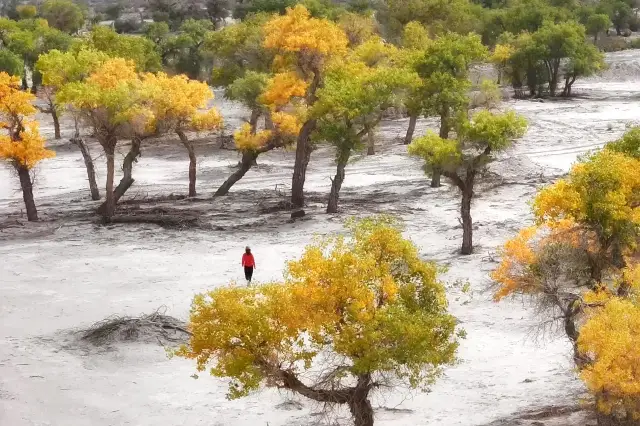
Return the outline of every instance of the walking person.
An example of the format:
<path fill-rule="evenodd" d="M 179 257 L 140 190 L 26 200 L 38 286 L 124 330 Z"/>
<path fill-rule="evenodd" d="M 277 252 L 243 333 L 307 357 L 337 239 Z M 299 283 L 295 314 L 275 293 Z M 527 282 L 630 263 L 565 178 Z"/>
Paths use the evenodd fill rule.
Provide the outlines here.
<path fill-rule="evenodd" d="M 251 252 L 250 246 L 245 248 L 245 252 L 242 257 L 242 265 L 244 268 L 245 277 L 248 285 L 251 284 L 252 278 L 253 273 L 256 266 L 255 264 L 255 260 Z"/>

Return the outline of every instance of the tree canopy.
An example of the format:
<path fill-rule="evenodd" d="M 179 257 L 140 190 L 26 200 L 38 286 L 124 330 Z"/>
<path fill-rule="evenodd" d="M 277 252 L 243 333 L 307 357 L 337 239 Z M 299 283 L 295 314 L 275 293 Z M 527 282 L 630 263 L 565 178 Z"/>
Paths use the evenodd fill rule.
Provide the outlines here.
<path fill-rule="evenodd" d="M 427 388 L 442 373 L 442 366 L 453 363 L 457 346 L 455 319 L 447 313 L 447 302 L 436 264 L 422 261 L 414 244 L 403 238 L 397 225 L 388 219 L 376 218 L 352 223 L 348 237 L 328 237 L 308 246 L 298 260 L 289 262 L 283 282 L 250 288 L 230 287 L 220 288 L 194 297 L 190 318 L 191 341 L 176 354 L 196 360 L 198 371 L 203 371 L 212 363 L 211 375 L 230 378 L 228 398 L 238 398 L 258 389 L 261 384 L 285 388 L 320 402 L 349 405 L 356 425 L 373 425 L 373 412 L 367 396 L 369 391 L 384 384 L 390 374 L 412 387 Z M 302 382 L 303 373 L 321 358 L 326 374 L 309 383 Z"/>

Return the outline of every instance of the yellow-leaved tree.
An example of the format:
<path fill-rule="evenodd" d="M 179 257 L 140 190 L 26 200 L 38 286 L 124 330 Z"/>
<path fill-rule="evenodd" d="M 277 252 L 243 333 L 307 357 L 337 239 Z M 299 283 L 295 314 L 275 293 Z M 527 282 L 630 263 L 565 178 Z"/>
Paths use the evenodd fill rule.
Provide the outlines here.
<path fill-rule="evenodd" d="M 140 77 L 137 73 L 133 62 L 120 58 L 106 60 L 86 79 L 65 84 L 60 89 L 57 95 L 58 103 L 74 109 L 87 125 L 91 127 L 104 151 L 107 163 L 106 196 L 104 207 L 100 211 L 106 222 L 110 221 L 115 212 L 116 202 L 114 187 L 115 163 L 115 149 L 121 138 L 150 131 L 154 121 L 152 112 L 146 105 Z"/>
<path fill-rule="evenodd" d="M 635 325 L 639 320 L 640 310 L 637 305 L 640 287 L 640 275 L 638 243 L 640 239 L 640 176 L 637 172 L 640 160 L 619 151 L 615 144 L 584 158 L 574 166 L 567 177 L 540 191 L 532 204 L 536 225 L 524 229 L 503 247 L 501 263 L 491 276 L 500 284 L 495 296 L 496 300 L 517 294 L 533 297 L 551 318 L 559 320 L 574 348 L 574 359 L 581 372 L 581 376 L 596 399 L 599 425 L 636 425 L 640 414 L 640 371 L 637 357 L 638 343 Z"/>
<path fill-rule="evenodd" d="M 189 139 L 186 132 L 193 131 L 211 131 L 219 128 L 222 124 L 222 117 L 214 107 L 208 108 L 208 104 L 214 97 L 213 93 L 206 83 L 189 79 L 186 75 L 170 76 L 162 72 L 155 74 L 147 73 L 142 76 L 142 93 L 147 99 L 154 116 L 153 125 L 157 133 L 175 132 L 187 150 L 189 158 L 189 197 L 196 197 L 196 182 L 197 160 L 193 144 Z"/>
<path fill-rule="evenodd" d="M 63 85 L 76 81 L 81 81 L 86 78 L 99 66 L 107 60 L 107 54 L 94 50 L 84 48 L 74 52 L 62 52 L 58 50 L 52 50 L 38 57 L 35 68 L 42 76 L 43 87 L 38 92 L 47 102 L 46 112 L 51 114 L 53 121 L 56 140 L 60 138 L 60 128 L 59 117 L 65 111 L 63 106 L 59 105 L 56 100 L 56 94 Z M 75 135 L 69 140 L 79 147 L 85 163 L 92 200 L 100 200 L 93 160 L 88 146 L 80 135 L 78 127 L 78 120 L 73 111 L 68 111 L 73 115 L 76 124 Z"/>
<path fill-rule="evenodd" d="M 272 49 L 276 54 L 273 65 L 277 72 L 263 96 L 263 102 L 273 110 L 296 107 L 303 110 L 299 115 L 302 124 L 296 140 L 296 156 L 292 181 L 292 204 L 296 207 L 304 207 L 304 183 L 312 149 L 310 138 L 317 125 L 317 118 L 304 115 L 304 109 L 311 107 L 317 101 L 316 92 L 323 82 L 326 67 L 329 61 L 346 55 L 349 41 L 345 33 L 337 24 L 325 19 L 313 18 L 304 6 L 297 5 L 288 9 L 285 15 L 275 17 L 266 23 L 264 29 L 265 36 L 264 45 L 267 49 Z"/>
<path fill-rule="evenodd" d="M 28 220 L 33 221 L 39 220 L 32 192 L 33 183 L 30 172 L 41 160 L 55 156 L 54 152 L 45 148 L 45 142 L 38 130 L 38 124 L 35 120 L 27 118 L 36 114 L 36 110 L 32 103 L 35 97 L 31 94 L 20 90 L 21 83 L 20 78 L 11 76 L 4 72 L 0 72 L 0 118 L 2 126 L 7 133 L 0 136 L 0 159 L 9 161 L 18 174 L 20 182 Z"/>
<path fill-rule="evenodd" d="M 413 388 L 427 389 L 441 373 L 443 366 L 454 362 L 457 346 L 455 318 L 447 313 L 447 302 L 444 288 L 438 279 L 438 266 L 421 259 L 415 245 L 402 237 L 401 230 L 393 219 L 381 217 L 350 223 L 348 237 L 327 237 L 308 246 L 298 260 L 289 263 L 283 282 L 247 288 L 225 287 L 195 296 L 190 318 L 191 341 L 176 354 L 196 360 L 198 371 L 203 371 L 211 364 L 211 375 L 231 378 L 228 398 L 238 398 L 258 389 L 262 384 L 286 389 L 321 403 L 343 405 L 349 408 L 356 426 L 371 426 L 374 422 L 374 412 L 369 399 L 370 392 L 401 382 Z"/>

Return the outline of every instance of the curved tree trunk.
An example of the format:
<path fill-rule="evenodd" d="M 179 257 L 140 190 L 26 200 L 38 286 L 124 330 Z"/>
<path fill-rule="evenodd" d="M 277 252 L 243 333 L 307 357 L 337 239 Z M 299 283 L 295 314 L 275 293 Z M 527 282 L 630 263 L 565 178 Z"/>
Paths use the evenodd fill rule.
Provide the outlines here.
<path fill-rule="evenodd" d="M 338 158 L 337 165 L 336 175 L 332 180 L 332 184 L 326 212 L 329 213 L 337 213 L 338 209 L 339 193 L 345 177 L 345 169 L 352 150 L 348 149 L 343 152 L 341 152 Z"/>
<path fill-rule="evenodd" d="M 177 130 L 176 132 L 186 149 L 187 149 L 190 161 L 189 168 L 189 190 L 188 197 L 196 197 L 196 176 L 197 160 L 194 149 L 193 145 L 182 130 Z"/>
<path fill-rule="evenodd" d="M 58 114 L 54 107 L 53 108 L 52 106 L 50 111 L 53 120 L 54 128 L 54 135 L 55 139 L 61 139 L 60 123 L 59 120 Z"/>
<path fill-rule="evenodd" d="M 23 194 L 23 198 L 25 205 L 28 221 L 37 221 L 38 219 L 37 211 L 33 196 L 31 176 L 28 168 L 20 164 L 16 163 L 15 166 L 16 170 L 18 173 Z"/>
<path fill-rule="evenodd" d="M 466 187 L 465 188 L 462 193 L 461 212 L 463 231 L 463 241 L 462 243 L 461 254 L 466 255 L 471 254 L 473 250 L 473 235 L 471 211 L 471 203 L 473 195 L 472 188 Z"/>
<path fill-rule="evenodd" d="M 101 212 L 105 222 L 109 223 L 115 212 L 115 196 L 113 188 L 114 184 L 115 164 L 115 142 L 104 145 L 104 148 L 107 160 L 107 174 L 105 191 L 106 191 L 104 207 Z"/>
<path fill-rule="evenodd" d="M 140 151 L 141 139 L 137 137 L 134 137 L 131 142 L 131 146 L 129 151 L 123 161 L 123 176 L 115 190 L 115 202 L 117 203 L 120 199 L 132 185 L 135 181 L 132 177 L 132 173 L 133 163 L 136 162 L 141 153 Z"/>
<path fill-rule="evenodd" d="M 232 186 L 244 176 L 250 169 L 255 163 L 258 154 L 253 152 L 244 152 L 240 164 L 239 169 L 232 174 L 217 190 L 214 195 L 219 196 L 227 195 Z"/>
<path fill-rule="evenodd" d="M 97 186 L 95 170 L 92 158 L 88 147 L 84 141 L 80 136 L 77 131 L 75 135 L 70 141 L 79 147 L 86 167 L 92 200 L 96 201 L 100 199 L 99 191 Z"/>
<path fill-rule="evenodd" d="M 304 123 L 297 139 L 296 156 L 292 181 L 292 195 L 291 201 L 294 207 L 300 208 L 304 206 L 304 184 L 306 177 L 306 172 L 312 151 L 312 147 L 310 143 L 310 137 L 316 126 L 316 120 L 312 119 Z"/>
<path fill-rule="evenodd" d="M 406 135 L 404 140 L 404 144 L 407 145 L 411 143 L 413 138 L 413 134 L 414 134 L 417 122 L 418 116 L 417 114 L 411 114 L 410 117 L 409 124 Z"/>

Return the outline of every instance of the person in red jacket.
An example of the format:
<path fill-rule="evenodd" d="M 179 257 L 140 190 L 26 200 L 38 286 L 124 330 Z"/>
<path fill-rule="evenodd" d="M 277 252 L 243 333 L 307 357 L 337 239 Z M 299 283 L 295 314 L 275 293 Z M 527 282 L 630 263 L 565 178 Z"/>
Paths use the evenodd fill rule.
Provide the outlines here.
<path fill-rule="evenodd" d="M 254 257 L 252 255 L 250 247 L 247 246 L 245 249 L 245 252 L 242 257 L 242 266 L 244 267 L 245 277 L 249 285 L 251 283 L 253 272 L 256 266 Z"/>

